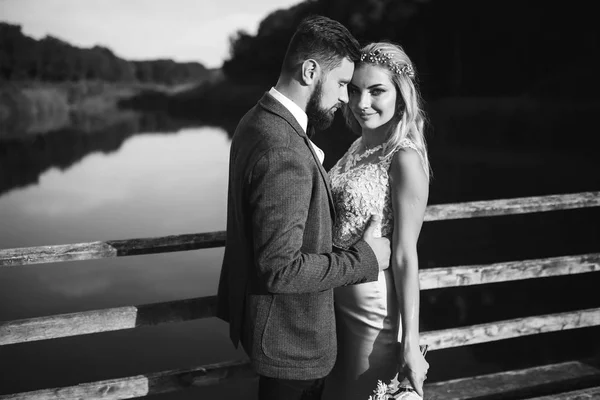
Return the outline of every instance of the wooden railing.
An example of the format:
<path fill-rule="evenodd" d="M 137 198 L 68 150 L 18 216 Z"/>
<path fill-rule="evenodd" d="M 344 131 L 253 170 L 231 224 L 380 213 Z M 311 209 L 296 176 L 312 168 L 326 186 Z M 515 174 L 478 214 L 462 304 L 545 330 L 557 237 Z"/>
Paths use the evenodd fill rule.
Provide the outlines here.
<path fill-rule="evenodd" d="M 0 346 L 65 337 L 129 329 L 145 326 L 213 317 L 215 313 L 215 296 L 167 302 L 114 308 L 10 321 L 0 322 Z M 179 390 L 186 387 L 211 385 L 230 380 L 254 376 L 246 359 L 204 366 L 190 369 L 167 371 L 58 388 L 52 388 L 0 396 L 0 400 L 33 399 L 70 399 L 93 398 L 127 399 Z M 225 246 L 225 232 L 204 233 L 162 237 L 22 248 L 0 250 L 0 268 L 16 268 L 30 264 L 85 260 L 200 249 Z M 600 271 L 600 252 L 578 255 L 475 265 L 429 268 L 420 271 L 420 290 L 483 284 L 555 276 L 579 274 Z M 450 329 L 423 332 L 420 340 L 432 350 L 468 345 L 548 332 L 596 326 L 600 326 L 600 307 L 582 310 L 527 317 Z M 426 209 L 425 221 L 432 221 L 553 211 L 600 206 L 600 192 L 581 193 L 450 204 L 431 205 Z M 579 378 L 585 380 L 584 395 L 600 393 L 600 369 L 574 362 L 546 367 L 538 367 L 528 370 L 527 384 L 549 384 L 556 380 L 552 376 L 575 370 L 580 371 Z M 451 397 L 449 391 L 463 380 L 427 385 L 429 399 L 472 398 L 490 394 L 490 385 L 485 385 L 488 392 L 478 391 L 469 384 L 470 397 Z M 493 376 L 481 376 L 478 382 L 493 379 Z M 518 371 L 512 371 L 513 376 L 520 376 Z M 590 386 L 591 381 L 599 383 Z"/>

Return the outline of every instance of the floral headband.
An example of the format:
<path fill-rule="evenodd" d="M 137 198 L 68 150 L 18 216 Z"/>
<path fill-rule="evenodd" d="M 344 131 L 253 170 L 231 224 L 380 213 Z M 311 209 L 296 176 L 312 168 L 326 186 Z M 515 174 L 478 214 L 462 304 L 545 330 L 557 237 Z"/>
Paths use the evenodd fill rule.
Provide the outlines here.
<path fill-rule="evenodd" d="M 376 50 L 368 53 L 361 53 L 360 61 L 365 62 L 369 62 L 375 64 L 380 64 L 385 65 L 392 71 L 397 74 L 403 74 L 411 78 L 415 77 L 414 69 L 413 69 L 412 65 L 404 63 L 400 63 L 392 60 L 392 56 L 388 53 L 384 53 L 380 50 Z"/>

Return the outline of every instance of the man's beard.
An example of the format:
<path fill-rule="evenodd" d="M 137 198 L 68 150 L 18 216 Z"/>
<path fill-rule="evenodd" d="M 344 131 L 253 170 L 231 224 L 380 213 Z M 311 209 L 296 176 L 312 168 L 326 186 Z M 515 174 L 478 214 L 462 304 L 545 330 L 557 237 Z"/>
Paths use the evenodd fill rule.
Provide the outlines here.
<path fill-rule="evenodd" d="M 321 108 L 320 106 L 322 95 L 322 80 L 319 80 L 307 103 L 306 112 L 308 119 L 308 123 L 313 127 L 315 131 L 321 131 L 329 127 L 332 123 L 334 119 L 334 113 L 329 110 Z"/>

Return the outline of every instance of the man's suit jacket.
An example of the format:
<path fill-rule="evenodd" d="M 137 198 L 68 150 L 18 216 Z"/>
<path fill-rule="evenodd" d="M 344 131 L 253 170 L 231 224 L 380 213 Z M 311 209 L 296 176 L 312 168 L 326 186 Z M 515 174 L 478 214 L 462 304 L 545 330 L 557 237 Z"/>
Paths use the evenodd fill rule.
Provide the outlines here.
<path fill-rule="evenodd" d="M 376 280 L 378 273 L 377 260 L 370 246 L 362 240 L 348 250 L 334 249 L 332 245 L 332 218 L 334 211 L 327 173 L 321 165 L 304 131 L 290 112 L 267 92 L 258 103 L 241 120 L 232 139 L 229 170 L 226 245 L 218 292 L 217 316 L 229 322 L 231 339 L 236 347 L 240 340 L 257 374 L 284 379 L 314 379 L 326 376 L 333 366 L 336 355 L 336 338 L 332 288 L 344 285 Z"/>

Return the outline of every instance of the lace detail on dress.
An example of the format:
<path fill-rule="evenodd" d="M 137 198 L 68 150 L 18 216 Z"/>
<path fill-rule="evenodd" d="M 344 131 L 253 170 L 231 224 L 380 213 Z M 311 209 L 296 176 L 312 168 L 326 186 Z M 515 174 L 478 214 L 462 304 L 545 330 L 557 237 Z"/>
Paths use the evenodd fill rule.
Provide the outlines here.
<path fill-rule="evenodd" d="M 362 139 L 360 137 L 352 144 L 347 152 L 335 165 L 329 173 L 333 198 L 337 216 L 333 229 L 333 242 L 337 247 L 348 248 L 360 239 L 366 227 L 371 215 L 378 215 L 382 217 L 381 231 L 375 233 L 384 236 L 391 235 L 393 227 L 393 215 L 390 195 L 389 178 L 388 172 L 393 155 L 400 148 L 411 148 L 418 152 L 416 146 L 408 139 L 402 140 L 396 149 L 385 157 L 380 156 L 373 162 L 360 164 L 356 163 L 359 158 L 358 150 Z"/>

